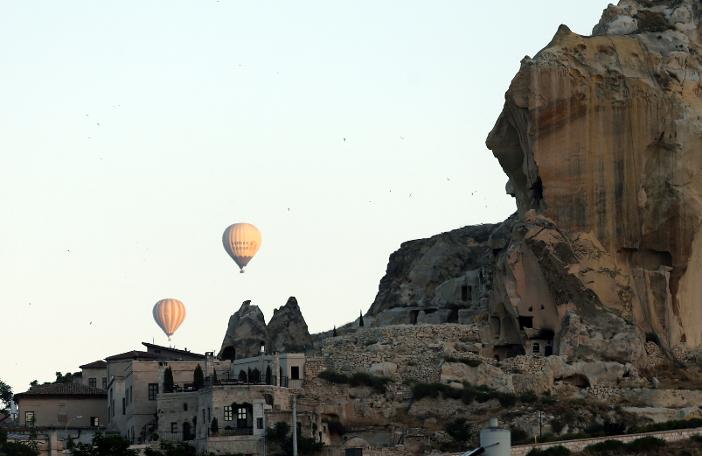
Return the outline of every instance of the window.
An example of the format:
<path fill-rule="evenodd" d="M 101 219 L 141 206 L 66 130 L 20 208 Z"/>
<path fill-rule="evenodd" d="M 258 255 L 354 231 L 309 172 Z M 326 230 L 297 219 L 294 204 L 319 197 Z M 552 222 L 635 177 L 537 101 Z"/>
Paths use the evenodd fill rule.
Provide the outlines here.
<path fill-rule="evenodd" d="M 148 386 L 148 400 L 156 400 L 156 398 L 159 392 L 159 387 L 158 383 L 149 383 Z"/>
<path fill-rule="evenodd" d="M 263 429 L 263 418 L 257 418 L 256 423 L 257 429 Z"/>
<path fill-rule="evenodd" d="M 224 406 L 224 421 L 232 421 L 233 419 L 232 411 L 232 407 L 230 406 Z"/>
<path fill-rule="evenodd" d="M 532 353 L 536 353 L 536 354 L 540 353 L 540 344 L 538 343 L 533 343 L 532 348 Z"/>
<path fill-rule="evenodd" d="M 102 389 L 106 390 L 107 388 L 107 379 L 106 377 L 102 377 Z"/>
<path fill-rule="evenodd" d="M 206 411 L 203 407 L 202 412 L 202 418 L 203 422 L 207 423 L 206 416 Z"/>
<path fill-rule="evenodd" d="M 123 397 L 122 400 L 122 415 L 125 415 L 126 413 L 126 398 Z"/>
<path fill-rule="evenodd" d="M 90 417 L 90 426 L 93 427 L 99 427 L 100 425 L 99 417 Z"/>
<path fill-rule="evenodd" d="M 25 411 L 25 424 L 32 426 L 34 425 L 35 421 L 35 416 L 34 411 Z"/>
<path fill-rule="evenodd" d="M 186 411 L 188 410 L 188 405 L 187 403 L 183 403 L 183 410 Z"/>
<path fill-rule="evenodd" d="M 472 293 L 471 287 L 470 287 L 466 285 L 462 285 L 461 288 L 461 300 L 464 302 L 468 301 Z"/>
<path fill-rule="evenodd" d="M 177 434 L 178 432 L 178 423 L 176 422 L 171 422 L 171 433 L 173 434 Z"/>
<path fill-rule="evenodd" d="M 299 367 L 297 366 L 292 366 L 291 369 L 291 379 L 296 380 L 298 380 L 300 377 Z"/>
<path fill-rule="evenodd" d="M 207 422 L 210 422 L 211 420 L 211 410 L 208 406 L 207 411 Z"/>
<path fill-rule="evenodd" d="M 246 420 L 247 418 L 247 413 L 246 408 L 242 407 L 239 407 L 237 410 L 237 420 Z"/>
<path fill-rule="evenodd" d="M 89 387 L 96 388 L 97 386 L 97 382 L 96 378 L 92 377 L 88 379 L 88 385 Z"/>

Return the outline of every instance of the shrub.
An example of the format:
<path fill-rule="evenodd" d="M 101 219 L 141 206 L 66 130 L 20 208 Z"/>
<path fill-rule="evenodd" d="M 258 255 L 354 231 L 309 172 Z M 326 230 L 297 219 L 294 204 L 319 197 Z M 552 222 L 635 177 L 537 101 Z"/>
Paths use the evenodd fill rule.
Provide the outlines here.
<path fill-rule="evenodd" d="M 534 448 L 527 453 L 527 456 L 566 456 L 571 454 L 571 451 L 565 447 L 559 445 L 544 449 Z"/>
<path fill-rule="evenodd" d="M 317 376 L 322 379 L 337 384 L 348 384 L 352 386 L 368 386 L 374 389 L 374 391 L 381 394 L 386 392 L 388 383 L 392 380 L 386 377 L 377 376 L 363 372 L 356 372 L 350 376 L 332 371 L 323 371 Z"/>
<path fill-rule="evenodd" d="M 514 428 L 510 430 L 511 436 L 511 440 L 513 444 L 529 443 L 529 436 L 526 431 L 523 430 L 519 428 Z"/>
<path fill-rule="evenodd" d="M 525 391 L 519 395 L 519 401 L 523 403 L 533 403 L 537 401 L 538 400 L 538 396 L 532 391 Z"/>
<path fill-rule="evenodd" d="M 674 420 L 658 423 L 648 424 L 648 425 L 632 427 L 629 432 L 633 433 L 652 432 L 669 430 L 684 429 L 702 427 L 702 419 L 698 418 L 692 418 L 694 419 L 682 420 Z"/>
<path fill-rule="evenodd" d="M 349 384 L 349 378 L 347 375 L 339 373 L 332 371 L 326 370 L 319 373 L 318 377 L 331 383 L 340 384 Z"/>
<path fill-rule="evenodd" d="M 658 448 L 662 448 L 666 446 L 666 442 L 662 439 L 650 436 L 640 438 L 626 444 L 626 448 L 631 452 L 642 452 L 647 451 Z"/>
<path fill-rule="evenodd" d="M 350 378 L 350 386 L 368 386 L 374 389 L 378 393 L 382 394 L 386 392 L 387 388 L 387 385 L 390 381 L 390 379 L 386 377 L 376 376 L 368 373 L 362 372 L 355 372 Z"/>
<path fill-rule="evenodd" d="M 454 420 L 447 423 L 444 428 L 448 435 L 452 437 L 455 441 L 460 442 L 465 442 L 470 439 L 471 435 L 470 429 L 466 422 L 466 418 L 458 418 Z"/>
<path fill-rule="evenodd" d="M 432 398 L 438 398 L 440 394 L 444 389 L 446 385 L 438 383 L 416 383 L 412 388 L 412 397 L 416 400 L 420 400 L 427 397 Z"/>
<path fill-rule="evenodd" d="M 605 440 L 605 441 L 590 445 L 585 448 L 585 451 L 591 453 L 610 453 L 619 454 L 624 453 L 626 447 L 624 443 L 620 441 L 616 440 Z"/>
<path fill-rule="evenodd" d="M 452 357 L 448 357 L 444 358 L 445 362 L 456 363 L 462 363 L 467 365 L 471 367 L 477 367 L 483 363 L 480 359 L 463 359 Z"/>
<path fill-rule="evenodd" d="M 504 407 L 511 407 L 515 405 L 517 400 L 517 398 L 514 394 L 508 393 L 497 393 L 497 398 L 500 404 Z"/>
<path fill-rule="evenodd" d="M 560 434 L 566 424 L 565 422 L 558 418 L 555 418 L 550 421 L 550 425 L 554 433 L 559 434 Z"/>

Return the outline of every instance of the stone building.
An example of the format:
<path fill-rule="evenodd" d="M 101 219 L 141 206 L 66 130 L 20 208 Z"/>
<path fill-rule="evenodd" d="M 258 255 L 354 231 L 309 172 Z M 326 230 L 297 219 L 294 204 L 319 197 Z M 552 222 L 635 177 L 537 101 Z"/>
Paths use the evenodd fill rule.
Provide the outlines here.
<path fill-rule="evenodd" d="M 54 383 L 50 384 L 33 386 L 28 391 L 14 395 L 14 399 L 19 409 L 19 426 L 26 426 L 31 425 L 41 428 L 59 428 L 82 429 L 98 428 L 105 425 L 106 417 L 105 403 L 107 394 L 104 390 L 77 383 Z"/>
<path fill-rule="evenodd" d="M 79 366 L 82 371 L 81 383 L 92 388 L 99 388 L 107 391 L 107 364 L 103 359 Z"/>
<path fill-rule="evenodd" d="M 196 447 L 197 451 L 218 454 L 263 454 L 265 430 L 278 422 L 291 423 L 293 419 L 292 404 L 296 401 L 296 420 L 300 435 L 327 443 L 329 439 L 317 404 L 296 399 L 302 392 L 305 363 L 304 354 L 284 354 L 267 355 L 262 353 L 258 356 L 236 360 L 231 366 L 230 375 L 215 382 L 210 378 L 205 387 L 197 390 L 159 394 L 157 399 L 158 419 L 158 434 L 160 439 L 171 441 L 188 441 Z"/>
<path fill-rule="evenodd" d="M 163 390 L 164 373 L 168 367 L 172 370 L 175 390 L 186 390 L 192 387 L 195 369 L 199 365 L 207 377 L 217 370 L 218 375 L 226 375 L 229 370 L 229 362 L 215 360 L 210 356 L 146 343 L 142 343 L 148 351 L 132 351 L 111 356 L 106 358 L 108 382 L 107 400 L 108 430 L 119 433 L 134 443 L 142 443 L 150 440 L 157 428 L 156 417 L 158 396 Z"/>

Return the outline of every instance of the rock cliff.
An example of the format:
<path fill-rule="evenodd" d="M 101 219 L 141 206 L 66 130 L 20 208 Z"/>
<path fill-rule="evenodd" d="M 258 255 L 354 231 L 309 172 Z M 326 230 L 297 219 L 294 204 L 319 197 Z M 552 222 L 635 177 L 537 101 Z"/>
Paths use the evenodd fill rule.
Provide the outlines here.
<path fill-rule="evenodd" d="M 251 301 L 248 300 L 243 302 L 240 308 L 230 317 L 226 333 L 219 354 L 220 359 L 229 359 L 231 360 L 256 356 L 260 353 L 262 346 L 265 346 L 268 336 L 267 330 L 264 317 L 259 307 L 255 305 L 251 305 Z"/>
<path fill-rule="evenodd" d="M 533 58 L 525 57 L 506 94 L 504 108 L 486 142 L 509 178 L 505 190 L 516 199 L 517 213 L 501 225 L 468 227 L 428 239 L 406 243 L 392 256 L 369 315 L 374 324 L 437 322 L 481 322 L 484 343 L 500 358 L 526 353 L 564 355 L 571 359 L 637 362 L 643 356 L 645 340 L 658 342 L 669 355 L 679 356 L 702 345 L 702 281 L 696 279 L 702 272 L 702 175 L 702 109 L 700 3 L 692 0 L 645 1 L 623 0 L 617 6 L 609 5 L 590 37 L 577 35 L 561 25 L 551 42 Z"/>
<path fill-rule="evenodd" d="M 274 310 L 274 314 L 267 326 L 263 314 L 257 305 L 251 305 L 251 300 L 244 301 L 239 309 L 230 317 L 226 333 L 218 357 L 222 359 L 237 359 L 258 356 L 263 346 L 266 353 L 283 352 L 302 352 L 313 344 L 308 328 L 295 297 L 290 297 L 284 306 Z"/>
<path fill-rule="evenodd" d="M 310 347 L 312 343 L 312 339 L 307 326 L 295 297 L 290 297 L 284 306 L 274 310 L 274 313 L 267 327 L 269 337 L 267 348 L 268 352 L 304 352 L 306 348 Z"/>

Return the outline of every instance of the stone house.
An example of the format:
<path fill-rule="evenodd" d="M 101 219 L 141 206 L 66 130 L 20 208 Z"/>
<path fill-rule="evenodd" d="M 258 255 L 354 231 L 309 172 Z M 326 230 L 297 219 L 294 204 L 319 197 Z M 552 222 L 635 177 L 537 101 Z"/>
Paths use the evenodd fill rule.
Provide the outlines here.
<path fill-rule="evenodd" d="M 82 370 L 81 383 L 92 388 L 99 388 L 107 391 L 107 363 L 103 360 L 100 360 L 79 366 Z"/>
<path fill-rule="evenodd" d="M 157 399 L 158 419 L 158 434 L 160 439 L 171 441 L 188 441 L 196 447 L 197 451 L 218 454 L 237 454 L 256 455 L 263 454 L 265 431 L 277 422 L 293 423 L 292 403 L 296 403 L 297 426 L 301 436 L 329 443 L 329 438 L 317 405 L 294 397 L 302 392 L 305 356 L 298 353 L 268 355 L 263 353 L 255 357 L 239 359 L 232 363 L 229 376 L 212 383 L 210 378 L 205 387 L 195 391 L 183 391 L 159 394 Z"/>
<path fill-rule="evenodd" d="M 28 391 L 14 395 L 14 399 L 19 409 L 19 426 L 34 426 L 42 428 L 59 428 L 82 429 L 98 428 L 104 426 L 107 417 L 105 404 L 107 395 L 104 390 L 77 383 L 55 383 L 51 384 L 33 386 Z"/>
<path fill-rule="evenodd" d="M 198 364 L 207 377 L 216 369 L 219 375 L 228 372 L 229 362 L 214 360 L 209 356 L 147 343 L 142 343 L 148 351 L 132 351 L 106 357 L 108 382 L 107 401 L 108 431 L 117 432 L 134 443 L 148 442 L 157 429 L 157 398 L 163 391 L 164 373 L 168 367 L 172 370 L 175 390 L 186 390 L 192 387 L 194 372 Z"/>

